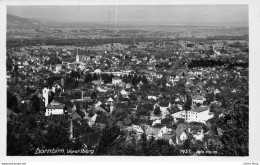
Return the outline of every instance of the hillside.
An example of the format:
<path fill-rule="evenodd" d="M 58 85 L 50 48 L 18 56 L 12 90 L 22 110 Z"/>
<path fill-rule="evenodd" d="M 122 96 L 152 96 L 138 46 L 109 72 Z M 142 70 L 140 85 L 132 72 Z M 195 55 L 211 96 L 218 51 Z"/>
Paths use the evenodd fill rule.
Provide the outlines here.
<path fill-rule="evenodd" d="M 7 26 L 15 26 L 19 27 L 20 26 L 30 26 L 34 24 L 29 20 L 30 19 L 20 17 L 18 16 L 13 15 L 9 14 L 7 14 Z"/>

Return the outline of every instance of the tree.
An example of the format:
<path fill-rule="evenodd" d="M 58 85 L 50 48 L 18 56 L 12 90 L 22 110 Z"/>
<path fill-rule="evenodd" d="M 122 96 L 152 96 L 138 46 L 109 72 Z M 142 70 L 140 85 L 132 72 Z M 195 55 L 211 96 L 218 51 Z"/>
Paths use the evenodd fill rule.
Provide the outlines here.
<path fill-rule="evenodd" d="M 39 99 L 37 95 L 35 95 L 30 99 L 32 100 L 30 100 L 33 107 L 34 108 L 30 111 L 33 112 L 41 112 L 43 109 L 41 105 L 42 105 L 42 103 L 41 99 Z"/>
<path fill-rule="evenodd" d="M 211 94 L 206 94 L 206 101 L 208 105 L 215 100 L 215 96 L 212 92 Z"/>
<path fill-rule="evenodd" d="M 108 74 L 102 74 L 101 77 L 104 82 L 105 83 L 109 83 L 110 82 L 110 78 Z"/>
<path fill-rule="evenodd" d="M 126 83 L 129 83 L 130 82 L 127 75 L 124 75 L 122 81 Z"/>
<path fill-rule="evenodd" d="M 72 70 L 70 74 L 71 77 L 75 79 L 78 78 L 80 78 L 80 72 L 76 71 L 74 71 Z"/>
<path fill-rule="evenodd" d="M 187 99 L 185 103 L 184 104 L 184 109 L 187 110 L 191 109 L 192 101 L 192 99 L 190 95 L 187 95 Z"/>
<path fill-rule="evenodd" d="M 167 81 L 165 76 L 163 76 L 160 80 L 160 85 L 164 87 L 166 86 Z"/>
<path fill-rule="evenodd" d="M 49 149 L 54 148 L 75 149 L 82 149 L 82 145 L 79 141 L 71 142 L 69 138 L 69 125 L 67 121 L 63 121 L 63 119 L 52 119 L 51 117 L 46 121 L 42 115 L 36 114 L 20 114 L 7 123 L 7 155 L 13 155 L 17 156 L 22 155 L 35 155 L 36 148 L 45 149 L 43 148 Z"/>
<path fill-rule="evenodd" d="M 9 57 L 8 56 L 6 63 L 6 65 L 7 71 L 11 71 L 13 68 L 13 62 L 11 58 Z"/>
<path fill-rule="evenodd" d="M 222 151 L 223 155 L 234 156 L 248 156 L 249 152 L 248 148 L 249 142 L 249 138 L 248 134 L 249 128 L 248 121 L 249 123 L 249 113 L 248 98 L 244 98 L 236 100 L 235 100 L 231 108 L 232 110 L 230 113 L 221 118 L 217 121 L 217 126 L 223 130 L 224 132 L 221 138 L 221 140 L 223 144 L 223 149 Z"/>
<path fill-rule="evenodd" d="M 91 74 L 87 73 L 85 77 L 84 82 L 87 83 L 92 82 L 92 78 Z"/>
<path fill-rule="evenodd" d="M 106 126 L 102 131 L 98 147 L 97 151 L 97 155 L 108 155 L 109 152 L 111 147 L 113 146 L 115 141 L 120 135 L 120 129 L 115 125 L 111 126 Z"/>
<path fill-rule="evenodd" d="M 110 73 L 109 82 L 112 83 L 112 79 L 115 77 L 113 76 L 115 75 L 111 74 Z"/>
<path fill-rule="evenodd" d="M 128 114 L 128 112 L 122 109 L 118 109 L 113 111 L 113 116 L 115 119 L 115 121 L 123 121 L 123 120 Z"/>
<path fill-rule="evenodd" d="M 91 95 L 91 99 L 96 99 L 97 98 L 97 94 L 96 91 L 93 91 Z"/>
<path fill-rule="evenodd" d="M 183 143 L 182 148 L 185 149 L 190 149 L 191 147 L 191 139 L 186 139 Z"/>
<path fill-rule="evenodd" d="M 98 76 L 95 72 L 92 79 L 93 80 L 98 80 Z"/>
<path fill-rule="evenodd" d="M 69 76 L 68 75 L 65 79 L 65 81 L 64 85 L 66 89 L 72 89 L 73 88 L 74 82 L 73 78 Z"/>
<path fill-rule="evenodd" d="M 61 60 L 59 58 L 55 57 L 52 57 L 45 63 L 53 65 L 59 64 L 62 64 Z"/>
<path fill-rule="evenodd" d="M 158 105 L 154 110 L 154 114 L 156 115 L 160 115 L 161 113 L 160 107 Z"/>
<path fill-rule="evenodd" d="M 144 84 L 148 84 L 149 82 L 146 77 L 147 76 L 142 76 L 141 80 Z"/>
<path fill-rule="evenodd" d="M 132 79 L 132 83 L 134 86 L 138 84 L 140 81 L 139 77 L 135 74 L 133 78 Z"/>
<path fill-rule="evenodd" d="M 94 110 L 90 110 L 88 113 L 88 117 L 93 117 L 95 115 L 93 111 Z"/>
<path fill-rule="evenodd" d="M 18 102 L 17 98 L 13 93 L 8 90 L 7 93 L 7 108 L 11 109 L 9 110 L 17 111 L 18 113 Z"/>
<path fill-rule="evenodd" d="M 54 92 L 52 91 L 51 90 L 48 94 L 48 102 L 49 104 L 53 101 L 54 97 Z"/>

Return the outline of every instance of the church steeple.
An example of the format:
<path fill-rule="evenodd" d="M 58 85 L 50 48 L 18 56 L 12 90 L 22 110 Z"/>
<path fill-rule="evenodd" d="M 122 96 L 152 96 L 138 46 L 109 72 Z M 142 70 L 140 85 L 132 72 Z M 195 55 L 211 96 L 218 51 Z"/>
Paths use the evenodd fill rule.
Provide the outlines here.
<path fill-rule="evenodd" d="M 77 49 L 76 62 L 80 62 L 79 61 L 78 49 Z"/>

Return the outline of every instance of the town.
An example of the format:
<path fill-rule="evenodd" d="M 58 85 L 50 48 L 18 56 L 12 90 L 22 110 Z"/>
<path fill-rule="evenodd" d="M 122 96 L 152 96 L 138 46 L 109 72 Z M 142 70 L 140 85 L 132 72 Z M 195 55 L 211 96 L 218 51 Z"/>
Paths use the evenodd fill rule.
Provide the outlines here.
<path fill-rule="evenodd" d="M 99 30 L 106 25 L 97 25 L 90 30 L 82 25 L 80 29 L 63 26 L 45 25 L 50 27 L 41 29 L 39 25 L 32 24 L 28 29 L 23 27 L 14 29 L 11 25 L 7 33 L 7 59 L 6 63 L 7 71 L 7 108 L 8 114 L 7 155 L 35 155 L 36 149 L 51 149 L 55 148 L 76 150 L 85 149 L 94 150 L 93 155 L 199 155 L 222 156 L 248 155 L 248 65 L 249 61 L 248 28 L 226 28 L 194 27 L 177 27 L 187 29 L 185 33 L 176 31 L 172 32 L 166 31 L 160 26 L 160 32 L 141 30 L 126 30 L 125 26 L 118 26 L 116 31 L 112 30 Z M 44 33 L 47 28 L 55 32 L 55 36 L 49 36 L 48 32 Z"/>

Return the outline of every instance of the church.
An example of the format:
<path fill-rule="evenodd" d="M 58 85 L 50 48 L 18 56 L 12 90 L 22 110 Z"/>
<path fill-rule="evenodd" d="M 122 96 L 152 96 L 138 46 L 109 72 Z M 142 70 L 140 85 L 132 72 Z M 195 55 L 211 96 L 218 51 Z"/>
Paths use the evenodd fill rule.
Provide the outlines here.
<path fill-rule="evenodd" d="M 77 49 L 76 60 L 74 63 L 76 63 L 81 64 L 86 63 L 90 60 L 90 56 L 80 55 L 79 56 L 78 51 Z"/>

